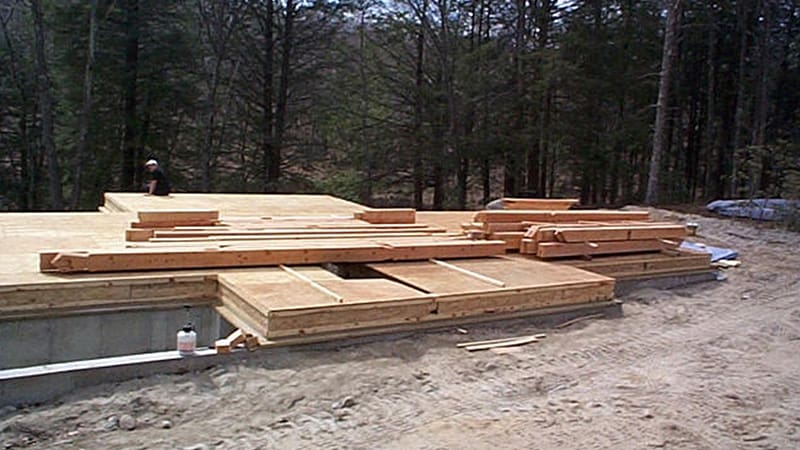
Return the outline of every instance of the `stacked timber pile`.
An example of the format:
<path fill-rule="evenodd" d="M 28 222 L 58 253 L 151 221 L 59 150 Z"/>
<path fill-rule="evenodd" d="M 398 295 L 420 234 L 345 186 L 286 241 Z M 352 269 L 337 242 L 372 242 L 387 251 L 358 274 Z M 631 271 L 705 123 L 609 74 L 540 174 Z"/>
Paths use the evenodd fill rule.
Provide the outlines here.
<path fill-rule="evenodd" d="M 686 236 L 685 226 L 677 224 L 648 222 L 623 221 L 615 224 L 546 224 L 530 225 L 521 242 L 520 253 L 531 254 L 544 259 L 566 257 L 650 252 L 659 252 L 665 250 L 675 251 Z"/>
<path fill-rule="evenodd" d="M 296 217 L 242 217 L 221 219 L 217 210 L 139 211 L 138 218 L 124 234 L 129 245 L 125 249 L 80 251 L 40 251 L 40 270 L 44 272 L 101 272 L 271 266 L 286 264 L 308 264 L 419 260 L 434 258 L 465 258 L 491 256 L 504 252 L 503 242 L 494 241 L 471 241 L 440 228 L 415 223 L 415 211 L 411 209 L 363 209 L 352 216 Z"/>
<path fill-rule="evenodd" d="M 461 225 L 467 235 L 475 239 L 503 240 L 507 250 L 533 255 L 544 259 L 570 257 L 583 257 L 644 252 L 675 251 L 687 234 L 685 225 L 651 221 L 648 211 L 580 210 L 568 210 L 575 200 L 551 201 L 552 209 L 517 209 L 522 207 L 538 205 L 546 207 L 548 200 L 530 199 L 503 199 L 503 205 L 511 209 L 499 210 L 486 210 L 476 213 L 471 223 Z"/>

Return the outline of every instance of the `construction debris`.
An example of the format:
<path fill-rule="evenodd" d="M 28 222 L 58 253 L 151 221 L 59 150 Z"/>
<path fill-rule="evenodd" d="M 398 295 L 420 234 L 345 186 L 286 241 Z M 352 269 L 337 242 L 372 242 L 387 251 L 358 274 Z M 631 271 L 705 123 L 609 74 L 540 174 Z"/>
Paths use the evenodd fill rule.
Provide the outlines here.
<path fill-rule="evenodd" d="M 506 338 L 462 343 L 457 344 L 457 347 L 466 349 L 468 351 L 476 351 L 487 350 L 495 348 L 519 346 L 537 342 L 542 339 L 546 338 L 546 334 L 536 334 L 534 335 Z"/>

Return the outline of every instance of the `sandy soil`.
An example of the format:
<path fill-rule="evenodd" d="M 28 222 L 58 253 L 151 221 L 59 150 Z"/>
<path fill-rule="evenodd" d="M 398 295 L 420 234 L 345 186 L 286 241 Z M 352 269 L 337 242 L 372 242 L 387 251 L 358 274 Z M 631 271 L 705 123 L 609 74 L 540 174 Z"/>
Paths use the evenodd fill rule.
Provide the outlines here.
<path fill-rule="evenodd" d="M 682 449 L 799 448 L 800 439 L 800 278 L 797 274 L 800 235 L 737 222 L 692 216 L 706 242 L 734 247 L 742 252 L 743 267 L 726 271 L 729 279 L 667 291 L 646 289 L 624 297 L 624 319 L 589 321 L 561 330 L 547 330 L 547 340 L 512 350 L 469 353 L 455 347 L 456 342 L 538 332 L 528 325 L 470 327 L 467 337 L 454 332 L 438 332 L 323 351 L 283 352 L 192 374 L 154 377 L 79 391 L 55 404 L 3 412 L 0 421 L 0 443 L 35 448 L 278 448 L 448 449 L 599 448 L 667 448 Z M 124 414 L 138 420 L 134 431 L 122 430 L 117 423 Z"/>

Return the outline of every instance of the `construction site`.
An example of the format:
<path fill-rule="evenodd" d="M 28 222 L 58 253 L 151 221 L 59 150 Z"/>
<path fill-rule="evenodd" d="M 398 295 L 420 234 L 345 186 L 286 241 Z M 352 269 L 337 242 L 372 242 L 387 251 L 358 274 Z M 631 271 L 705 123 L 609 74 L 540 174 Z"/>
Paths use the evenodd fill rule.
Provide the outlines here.
<path fill-rule="evenodd" d="M 153 197 L 134 193 L 107 193 L 98 213 L 7 213 L 0 215 L 0 408 L 0 441 L 8 448 L 684 448 L 794 448 L 800 437 L 800 360 L 794 356 L 800 337 L 800 284 L 792 255 L 800 241 L 795 233 L 747 222 L 641 208 L 583 209 L 572 199 L 502 199 L 502 209 L 436 212 L 399 208 L 372 208 L 326 195 L 187 194 Z M 193 349 L 179 354 L 175 336 L 182 330 L 193 333 Z M 735 249 L 742 258 L 715 258 L 713 250 Z"/>

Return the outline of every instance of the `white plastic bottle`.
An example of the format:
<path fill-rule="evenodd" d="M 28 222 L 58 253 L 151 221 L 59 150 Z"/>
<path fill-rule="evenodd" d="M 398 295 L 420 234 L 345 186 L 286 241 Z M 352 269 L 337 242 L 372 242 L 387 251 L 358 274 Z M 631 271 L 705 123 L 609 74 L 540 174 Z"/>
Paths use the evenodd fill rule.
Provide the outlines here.
<path fill-rule="evenodd" d="M 187 324 L 177 332 L 177 346 L 179 354 L 183 356 L 190 356 L 194 355 L 196 347 L 197 335 L 192 324 Z"/>

